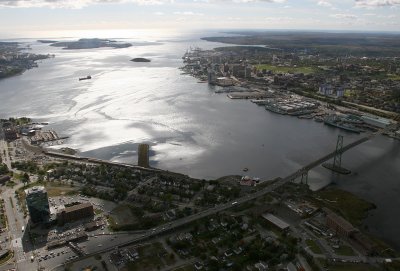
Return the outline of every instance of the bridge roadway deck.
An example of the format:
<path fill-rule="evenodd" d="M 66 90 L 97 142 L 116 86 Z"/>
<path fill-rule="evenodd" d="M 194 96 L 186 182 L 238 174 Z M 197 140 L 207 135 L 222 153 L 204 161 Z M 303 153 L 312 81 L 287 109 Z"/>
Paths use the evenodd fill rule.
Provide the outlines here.
<path fill-rule="evenodd" d="M 333 158 L 335 157 L 336 151 L 334 151 L 332 152 L 317 160 L 316 160 L 309 164 L 305 166 L 302 170 L 302 172 L 311 170 L 312 169 Z M 364 137 L 353 142 L 344 146 L 341 151 L 340 153 L 343 153 L 349 150 L 350 149 L 355 147 L 367 141 L 373 137 L 370 135 L 365 137 Z"/>
<path fill-rule="evenodd" d="M 333 152 L 309 164 L 301 169 L 270 185 L 256 192 L 234 200 L 230 202 L 223 204 L 214 207 L 189 216 L 174 221 L 160 226 L 151 230 L 149 230 L 139 237 L 127 237 L 127 240 L 118 244 L 118 247 L 121 247 L 141 242 L 164 233 L 168 232 L 200 219 L 217 213 L 234 207 L 237 205 L 256 199 L 268 193 L 301 176 L 305 172 L 333 158 L 336 152 Z M 362 143 L 367 141 L 377 134 L 371 134 L 347 145 L 342 148 L 342 153 Z M 112 247 L 108 247 L 86 255 L 82 258 L 90 257 L 100 253 L 104 253 L 115 249 L 116 243 Z M 72 262 L 78 261 L 82 259 L 81 257 Z"/>

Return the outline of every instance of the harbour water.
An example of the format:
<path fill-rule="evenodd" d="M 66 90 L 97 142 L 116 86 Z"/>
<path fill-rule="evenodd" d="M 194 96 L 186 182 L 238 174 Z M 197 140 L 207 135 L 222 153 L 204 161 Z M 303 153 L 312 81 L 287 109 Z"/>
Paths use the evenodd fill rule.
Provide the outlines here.
<path fill-rule="evenodd" d="M 81 155 L 129 163 L 137 163 L 137 146 L 141 143 L 148 143 L 151 147 L 150 166 L 184 173 L 194 177 L 209 179 L 235 174 L 244 175 L 243 168 L 249 168 L 247 175 L 268 179 L 285 176 L 312 161 L 335 149 L 337 134 L 343 134 L 345 143 L 358 139 L 360 135 L 350 133 L 309 120 L 303 120 L 270 112 L 246 100 L 230 100 L 223 94 L 215 94 L 213 87 L 200 83 L 189 75 L 181 74 L 182 56 L 191 45 L 209 49 L 222 44 L 204 42 L 198 39 L 211 33 L 182 34 L 174 33 L 167 36 L 124 36 L 123 42 L 133 42 L 136 46 L 121 49 L 65 50 L 38 43 L 33 39 L 21 40 L 31 45 L 32 52 L 56 54 L 54 58 L 41 61 L 38 68 L 27 71 L 22 75 L 0 80 L 0 117 L 29 116 L 40 121 L 45 121 L 61 135 L 71 137 L 63 146 L 78 149 Z M 321 166 L 310 173 L 310 182 L 312 189 L 317 189 L 331 182 L 362 197 L 375 203 L 378 207 L 365 222 L 371 231 L 400 249 L 400 223 L 398 219 L 400 202 L 400 142 L 384 137 L 378 137 L 351 150 L 343 156 L 343 163 L 354 174 L 337 178 Z M 129 60 L 135 57 L 151 58 L 151 63 L 134 63 Z M 81 81 L 77 79 L 91 74 L 92 79 Z M 58 38 L 40 36 L 39 38 Z"/>

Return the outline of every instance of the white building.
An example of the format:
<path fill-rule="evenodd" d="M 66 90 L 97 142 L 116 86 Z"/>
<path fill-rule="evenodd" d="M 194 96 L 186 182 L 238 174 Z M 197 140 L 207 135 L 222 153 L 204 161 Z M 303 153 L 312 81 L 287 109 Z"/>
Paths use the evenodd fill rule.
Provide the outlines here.
<path fill-rule="evenodd" d="M 361 117 L 364 122 L 369 125 L 381 128 L 385 128 L 393 123 L 388 119 L 383 118 L 375 116 L 369 115 L 365 115 Z"/>

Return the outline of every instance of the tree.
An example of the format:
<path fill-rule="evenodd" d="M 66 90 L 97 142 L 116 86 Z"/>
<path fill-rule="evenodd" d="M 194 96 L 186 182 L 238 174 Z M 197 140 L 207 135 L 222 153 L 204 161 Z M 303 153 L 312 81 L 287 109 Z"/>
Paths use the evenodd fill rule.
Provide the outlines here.
<path fill-rule="evenodd" d="M 8 169 L 6 165 L 4 164 L 0 164 L 0 174 L 7 174 L 8 173 Z"/>
<path fill-rule="evenodd" d="M 396 89 L 394 89 L 392 95 L 393 99 L 396 101 L 400 102 L 400 89 L 398 88 Z"/>
<path fill-rule="evenodd" d="M 25 172 L 22 176 L 21 182 L 22 181 L 24 184 L 25 187 L 29 182 L 30 180 L 29 174 L 28 176 L 28 173 Z"/>

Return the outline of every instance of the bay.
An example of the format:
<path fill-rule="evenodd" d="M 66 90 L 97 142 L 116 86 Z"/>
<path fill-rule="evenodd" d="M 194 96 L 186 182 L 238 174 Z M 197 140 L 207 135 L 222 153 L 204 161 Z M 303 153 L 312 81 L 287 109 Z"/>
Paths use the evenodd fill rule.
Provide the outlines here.
<path fill-rule="evenodd" d="M 243 168 L 250 168 L 246 175 L 268 179 L 286 176 L 306 164 L 334 150 L 338 133 L 344 135 L 345 144 L 360 137 L 310 120 L 302 120 L 269 112 L 245 100 L 230 100 L 223 94 L 214 94 L 214 87 L 197 82 L 195 78 L 181 73 L 178 68 L 183 65 L 181 57 L 189 47 L 197 46 L 204 49 L 227 45 L 203 41 L 199 38 L 213 33 L 183 33 L 140 35 L 118 37 L 122 41 L 136 43 L 134 47 L 119 49 L 65 50 L 36 42 L 36 38 L 18 40 L 30 45 L 33 53 L 53 53 L 56 57 L 41 61 L 38 68 L 32 69 L 19 76 L 0 80 L 0 117 L 29 116 L 40 121 L 45 121 L 61 135 L 70 136 L 64 145 L 79 150 L 81 155 L 121 162 L 136 164 L 137 158 L 137 144 L 148 143 L 151 147 L 151 166 L 183 173 L 202 179 L 212 179 L 227 175 L 244 174 Z M 364 221 L 370 230 L 394 246 L 400 248 L 400 220 L 396 219 L 399 214 L 400 167 L 399 142 L 385 137 L 378 137 L 345 153 L 343 157 L 344 165 L 354 173 L 344 177 L 337 177 L 321 167 L 310 172 L 310 187 L 317 189 L 331 183 L 375 203 L 378 208 Z M 135 57 L 151 58 L 151 63 L 134 63 L 129 60 Z M 92 80 L 78 81 L 79 77 L 92 76 Z M 64 39 L 76 39 L 84 36 L 75 36 Z M 144 46 L 143 42 L 158 42 Z"/>

